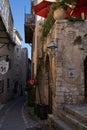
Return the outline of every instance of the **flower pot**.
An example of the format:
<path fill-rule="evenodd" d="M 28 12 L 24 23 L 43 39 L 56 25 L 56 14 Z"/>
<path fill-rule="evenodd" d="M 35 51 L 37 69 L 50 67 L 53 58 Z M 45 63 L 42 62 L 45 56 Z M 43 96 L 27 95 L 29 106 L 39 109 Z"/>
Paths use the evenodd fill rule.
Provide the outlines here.
<path fill-rule="evenodd" d="M 36 109 L 36 115 L 42 120 L 49 118 L 48 117 L 48 106 L 44 104 L 37 104 Z"/>
<path fill-rule="evenodd" d="M 60 20 L 65 18 L 66 14 L 64 9 L 63 8 L 59 8 L 55 10 L 53 14 L 54 19 L 56 20 Z"/>

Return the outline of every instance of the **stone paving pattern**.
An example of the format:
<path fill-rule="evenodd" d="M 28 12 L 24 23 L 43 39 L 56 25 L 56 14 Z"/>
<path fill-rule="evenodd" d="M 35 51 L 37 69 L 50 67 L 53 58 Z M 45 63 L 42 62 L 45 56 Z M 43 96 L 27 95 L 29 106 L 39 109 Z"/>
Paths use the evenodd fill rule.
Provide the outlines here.
<path fill-rule="evenodd" d="M 23 112 L 24 116 L 23 114 L 24 118 L 27 128 L 27 130 L 53 130 L 53 129 L 49 127 L 47 120 L 42 120 L 37 117 L 37 116 L 30 114 L 28 109 L 30 108 L 25 104 L 23 108 Z"/>
<path fill-rule="evenodd" d="M 0 130 L 53 130 L 48 126 L 47 121 L 48 120 L 41 120 L 34 115 L 30 115 L 29 111 L 29 107 L 27 106 L 25 102 L 25 98 L 24 97 L 20 97 L 11 101 L 6 104 L 0 105 Z"/>

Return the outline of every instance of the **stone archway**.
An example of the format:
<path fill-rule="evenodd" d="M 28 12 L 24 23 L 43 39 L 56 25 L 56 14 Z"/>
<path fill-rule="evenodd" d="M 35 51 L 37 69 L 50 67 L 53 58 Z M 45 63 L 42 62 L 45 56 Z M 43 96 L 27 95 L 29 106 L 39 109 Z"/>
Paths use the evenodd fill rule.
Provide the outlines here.
<path fill-rule="evenodd" d="M 84 84 L 85 88 L 85 97 L 87 100 L 87 55 L 84 61 L 84 80 L 85 86 Z"/>
<path fill-rule="evenodd" d="M 49 55 L 47 55 L 46 58 L 45 66 L 46 70 L 46 78 L 47 82 L 46 80 L 48 92 L 47 96 L 48 100 L 48 113 L 50 113 L 51 115 L 52 111 L 52 94 L 51 81 L 51 70 L 50 72 L 51 68 L 50 70 L 50 64 Z"/>

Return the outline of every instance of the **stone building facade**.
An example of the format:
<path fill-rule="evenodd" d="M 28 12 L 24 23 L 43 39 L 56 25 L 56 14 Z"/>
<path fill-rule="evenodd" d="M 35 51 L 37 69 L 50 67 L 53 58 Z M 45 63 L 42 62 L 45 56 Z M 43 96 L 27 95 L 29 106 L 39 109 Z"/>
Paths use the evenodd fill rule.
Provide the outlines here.
<path fill-rule="evenodd" d="M 87 59 L 87 47 L 86 43 L 87 39 L 87 22 L 86 20 L 81 22 L 82 21 L 74 22 L 70 22 L 67 20 L 57 20 L 51 30 L 46 39 L 42 40 L 41 41 L 40 36 L 38 32 L 37 39 L 38 43 L 37 48 L 41 49 L 42 50 L 42 54 L 40 58 L 39 55 L 40 54 L 41 54 L 39 49 L 37 56 L 37 79 L 39 83 L 38 84 L 36 98 L 36 102 L 37 104 L 40 103 L 48 105 L 49 111 L 49 113 L 52 113 L 53 115 L 57 115 L 59 111 L 64 105 L 69 104 L 79 104 L 84 103 L 85 99 L 86 101 L 87 92 L 86 83 L 87 85 L 86 76 L 87 76 L 86 72 L 87 66 L 86 67 Z M 58 48 L 55 49 L 55 54 L 56 55 L 52 54 L 52 50 L 48 49 L 47 47 L 51 41 L 52 39 L 53 38 L 56 40 Z M 38 90 L 39 87 L 39 92 Z M 41 47 L 40 45 L 41 43 Z"/>
<path fill-rule="evenodd" d="M 52 30 L 50 37 L 50 38 L 54 37 L 57 41 L 58 47 L 55 51 L 56 51 L 56 55 L 52 56 L 49 56 L 52 54 L 49 52 L 47 52 L 49 57 L 49 62 L 51 62 L 50 66 L 51 78 L 53 82 L 52 83 L 50 86 L 51 86 L 52 94 L 52 102 L 53 102 L 52 106 L 52 110 L 55 115 L 61 107 L 67 104 L 77 104 L 84 103 L 85 100 L 87 95 L 86 86 L 86 67 L 87 59 L 86 55 L 87 49 L 86 45 L 87 35 L 86 37 L 87 31 L 86 27 L 87 25 L 87 21 L 81 22 L 77 22 L 73 23 L 66 20 L 58 20 L 60 21 L 56 21 L 54 27 L 55 31 Z M 79 38 L 80 38 L 80 40 L 76 40 Z"/>
<path fill-rule="evenodd" d="M 2 66 L 0 65 L 0 103 L 1 102 L 3 102 L 10 99 L 8 98 L 11 97 L 13 92 L 13 86 L 12 88 L 13 84 L 13 66 L 12 68 L 13 64 L 13 59 L 12 61 L 13 57 L 13 52 L 14 48 L 13 45 L 9 45 L 9 48 L 11 48 L 9 51 L 8 46 L 4 46 L 3 48 L 0 48 L 0 53 L 1 59 L 0 57 L 0 63 L 1 65 L 2 63 L 1 62 L 4 61 L 6 61 L 6 57 L 8 54 L 9 60 L 8 59 L 9 66 L 7 67 L 9 67 L 7 72 L 6 72 L 2 74 L 1 67 L 4 66 L 3 64 Z"/>
<path fill-rule="evenodd" d="M 65 19 L 61 20 L 56 20 L 49 33 L 44 39 L 42 39 L 41 34 L 41 27 L 39 23 L 43 22 L 43 19 L 38 19 L 36 15 L 35 27 L 32 40 L 32 67 L 33 69 L 32 74 L 36 80 L 36 104 L 43 104 L 48 106 L 48 114 L 51 114 L 55 116 L 59 116 L 58 115 L 63 106 L 68 105 L 80 104 L 84 103 L 87 98 L 87 87 L 86 89 L 87 83 L 87 33 L 87 20 L 71 22 L 70 21 Z M 48 47 L 52 41 L 53 38 L 55 43 L 56 41 L 57 47 L 54 51 L 53 53 L 52 49 L 49 49 Z M 36 3 L 41 2 L 39 1 L 35 1 Z"/>
<path fill-rule="evenodd" d="M 28 66 L 29 68 L 28 63 L 28 52 L 27 48 L 22 48 L 21 53 L 21 60 L 20 64 L 21 62 L 20 68 L 21 66 L 21 77 L 23 92 L 25 89 L 27 84 L 28 78 L 28 76 L 30 72 Z"/>
<path fill-rule="evenodd" d="M 10 5 L 8 0 L 0 0 L 0 103 L 5 103 L 6 101 L 11 99 L 14 95 L 14 89 L 17 88 L 17 96 L 21 94 L 21 92 L 25 89 L 26 85 L 27 70 L 28 62 L 28 58 L 27 49 L 25 50 L 26 49 L 21 48 L 21 43 L 22 39 L 20 35 L 16 29 L 13 29 L 14 25 L 13 17 L 11 11 Z M 22 51 L 24 50 L 24 52 Z M 23 80 L 22 78 L 23 76 Z"/>

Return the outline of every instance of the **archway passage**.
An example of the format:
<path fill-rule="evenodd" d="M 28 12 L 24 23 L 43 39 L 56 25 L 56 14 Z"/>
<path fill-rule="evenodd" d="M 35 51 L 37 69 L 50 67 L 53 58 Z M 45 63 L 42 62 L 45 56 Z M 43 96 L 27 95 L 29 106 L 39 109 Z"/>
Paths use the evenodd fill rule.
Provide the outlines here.
<path fill-rule="evenodd" d="M 87 55 L 84 61 L 84 77 L 85 83 L 84 81 L 85 85 L 85 97 L 87 100 Z"/>

